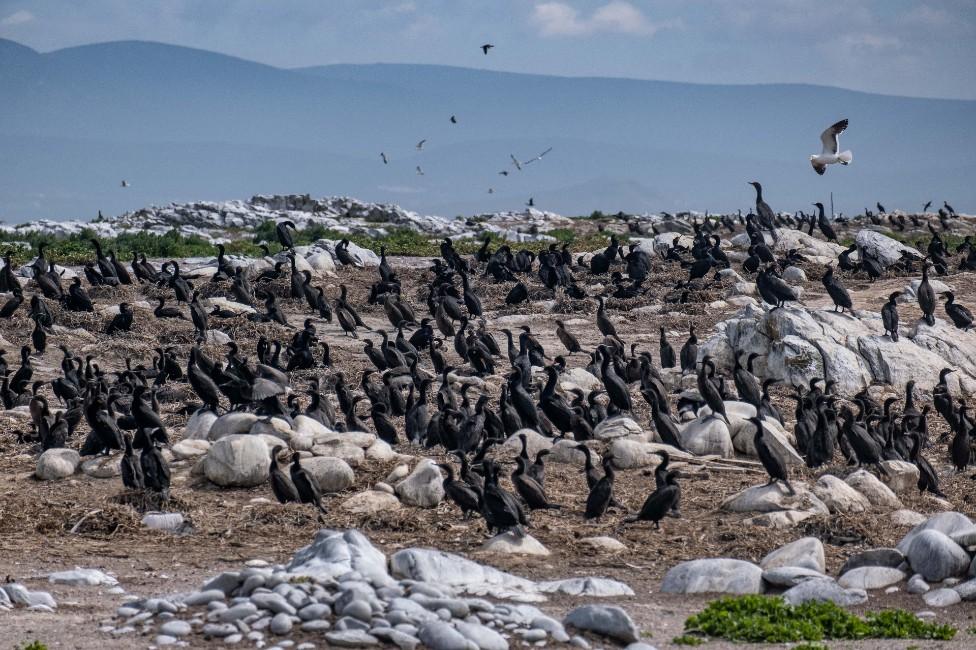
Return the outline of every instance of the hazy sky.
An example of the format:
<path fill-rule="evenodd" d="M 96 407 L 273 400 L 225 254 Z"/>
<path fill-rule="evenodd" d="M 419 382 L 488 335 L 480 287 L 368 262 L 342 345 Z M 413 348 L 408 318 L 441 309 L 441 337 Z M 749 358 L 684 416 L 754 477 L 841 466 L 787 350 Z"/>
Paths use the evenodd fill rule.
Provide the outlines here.
<path fill-rule="evenodd" d="M 0 35 L 43 51 L 94 42 L 131 39 L 152 40 L 213 50 L 283 67 L 349 62 L 400 62 L 437 63 L 515 71 L 571 75 L 615 76 L 714 83 L 808 82 L 901 95 L 976 98 L 976 0 L 665 0 L 167 0 L 159 3 L 146 0 L 0 0 Z M 485 57 L 477 47 L 484 41 L 497 46 Z"/>

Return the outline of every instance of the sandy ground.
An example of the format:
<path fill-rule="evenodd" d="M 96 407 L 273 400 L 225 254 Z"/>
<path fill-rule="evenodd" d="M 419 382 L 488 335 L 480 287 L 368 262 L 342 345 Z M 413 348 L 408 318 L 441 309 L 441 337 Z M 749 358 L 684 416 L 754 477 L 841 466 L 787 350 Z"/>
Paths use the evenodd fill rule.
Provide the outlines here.
<path fill-rule="evenodd" d="M 136 510 L 116 502 L 123 490 L 119 479 L 93 479 L 81 474 L 54 484 L 32 479 L 36 453 L 32 446 L 17 444 L 12 431 L 0 431 L 0 577 L 25 583 L 29 588 L 50 590 L 60 604 L 57 616 L 14 610 L 0 615 L 0 649 L 35 639 L 62 648 L 147 647 L 152 638 L 110 638 L 97 628 L 125 598 L 100 587 L 77 588 L 46 584 L 47 572 L 81 566 L 112 572 L 130 594 L 155 595 L 194 589 L 210 576 L 254 558 L 284 562 L 321 527 L 359 527 L 385 552 L 413 546 L 431 546 L 471 556 L 485 540 L 484 524 L 478 520 L 464 521 L 455 506 L 444 502 L 433 510 L 404 509 L 401 513 L 367 517 L 349 515 L 337 506 L 344 498 L 383 479 L 395 463 L 357 468 L 354 489 L 325 499 L 329 515 L 322 521 L 308 508 L 267 503 L 270 488 L 219 489 L 190 477 L 188 462 L 173 463 L 173 509 L 182 512 L 193 525 L 192 535 L 174 536 L 141 528 Z M 608 600 L 626 607 L 655 646 L 669 648 L 687 616 L 699 610 L 708 599 L 657 594 L 661 576 L 678 561 L 706 557 L 726 556 L 756 561 L 774 548 L 807 534 L 825 542 L 829 572 L 835 573 L 848 556 L 862 549 L 893 545 L 908 529 L 893 526 L 887 513 L 808 519 L 789 531 L 742 526 L 741 517 L 718 510 L 723 498 L 766 479 L 761 467 L 745 464 L 734 472 L 688 466 L 682 484 L 682 518 L 665 520 L 659 532 L 644 524 L 622 527 L 623 512 L 612 512 L 597 523 L 584 523 L 585 479 L 578 468 L 551 463 L 547 467 L 547 492 L 563 510 L 532 513 L 530 532 L 553 553 L 548 558 L 478 558 L 532 579 L 595 575 L 619 579 L 633 587 L 636 597 Z M 59 342 L 82 354 L 93 354 L 103 371 L 122 369 L 126 355 L 149 366 L 152 348 L 163 342 L 184 352 L 193 340 L 189 322 L 158 324 L 147 311 L 137 309 L 133 333 L 113 338 L 101 334 L 109 317 L 63 313 L 52 307 L 60 324 L 89 332 L 51 337 L 46 354 L 35 357 L 35 379 L 53 379 L 60 360 Z M 632 310 L 636 307 L 661 303 L 684 272 L 670 267 L 657 275 L 646 296 L 632 301 L 609 300 L 610 314 L 623 340 L 657 352 L 659 325 L 673 332 L 671 343 L 679 350 L 690 322 L 695 323 L 703 341 L 714 323 L 733 314 L 736 308 L 706 309 L 702 306 L 723 296 L 726 288 L 715 286 L 695 294 L 696 304 L 671 305 L 658 315 Z M 569 325 L 585 348 L 592 348 L 601 338 L 593 323 L 596 303 L 559 300 L 550 312 L 531 304 L 494 310 L 510 286 L 478 284 L 490 328 L 504 346 L 498 318 L 512 329 L 528 323 L 551 355 L 563 352 L 554 334 L 554 312 L 587 321 Z M 334 362 L 352 384 L 367 365 L 360 340 L 342 336 L 338 325 L 316 321 L 320 336 L 331 343 Z M 381 307 L 366 305 L 365 297 L 376 270 L 342 270 L 339 279 L 322 283 L 329 295 L 336 296 L 339 280 L 349 287 L 352 300 L 373 328 L 389 327 Z M 954 509 L 976 517 L 971 477 L 950 472 L 941 446 L 928 452 Z M 909 278 L 891 278 L 871 284 L 864 279 L 844 277 L 858 308 L 878 310 L 890 292 L 906 286 Z M 629 511 L 637 510 L 653 486 L 653 477 L 634 470 L 619 472 L 615 493 Z M 235 320 L 223 326 L 253 359 L 257 334 L 288 340 L 293 330 Z M 938 619 L 960 628 L 954 647 L 975 647 L 976 638 L 968 634 L 976 606 L 963 604 L 938 612 Z M 421 313 L 426 295 L 417 288 L 424 272 L 416 260 L 393 260 L 403 278 L 406 297 Z M 0 324 L 12 369 L 17 367 L 16 351 L 29 332 L 25 310 Z M 172 440 L 178 441 L 184 416 L 174 412 L 189 392 L 179 386 L 161 397 Z M 579 545 L 578 538 L 610 534 L 626 544 L 626 552 L 598 556 Z M 159 290 L 132 288 L 92 290 L 97 303 L 153 298 Z M 915 612 L 926 608 L 918 596 L 874 594 L 868 608 L 904 607 Z M 913 493 L 901 496 L 906 507 L 928 514 L 947 508 L 939 501 Z M 809 267 L 804 304 L 820 306 L 825 301 L 817 270 Z M 845 475 L 851 470 L 838 463 L 817 472 L 794 468 L 793 479 L 812 483 L 821 472 Z M 943 643 L 889 642 L 838 643 L 837 647 L 934 647 Z M 969 274 L 952 277 L 958 296 L 970 296 L 976 280 Z M 558 615 L 580 601 L 561 597 L 543 606 Z M 299 325 L 306 312 L 298 302 L 285 301 L 292 324 Z M 635 392 L 635 420 L 649 422 L 645 403 Z M 554 297 L 536 281 L 530 291 L 535 301 Z M 901 305 L 902 323 L 919 316 L 914 305 Z M 442 456 L 404 444 L 397 447 L 400 453 Z M 936 438 L 946 425 L 932 417 L 930 430 Z M 777 396 L 785 416 L 793 410 L 780 391 Z M 567 357 L 570 366 L 586 365 L 586 356 Z M 84 424 L 71 444 L 80 446 Z M 444 349 L 450 360 L 454 354 L 450 343 Z"/>

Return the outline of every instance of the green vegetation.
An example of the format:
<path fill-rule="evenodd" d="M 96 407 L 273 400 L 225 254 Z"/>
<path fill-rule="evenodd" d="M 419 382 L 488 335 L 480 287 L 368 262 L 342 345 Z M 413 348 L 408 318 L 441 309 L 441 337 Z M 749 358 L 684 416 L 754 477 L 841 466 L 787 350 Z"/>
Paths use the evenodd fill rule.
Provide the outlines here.
<path fill-rule="evenodd" d="M 867 613 L 862 619 L 831 602 L 809 602 L 796 606 L 789 605 L 779 597 L 750 595 L 724 598 L 713 601 L 701 612 L 688 618 L 685 624 L 686 636 L 690 634 L 736 641 L 774 643 L 844 639 L 884 638 L 950 640 L 955 636 L 956 629 L 950 626 L 924 622 L 913 614 L 902 610 L 890 610 Z"/>
<path fill-rule="evenodd" d="M 697 646 L 706 642 L 703 638 L 689 634 L 685 634 L 673 638 L 672 643 L 676 645 Z"/>
<path fill-rule="evenodd" d="M 27 643 L 26 642 L 17 646 L 17 650 L 48 650 L 48 646 L 40 641 L 34 640 L 34 641 Z"/>
<path fill-rule="evenodd" d="M 546 233 L 554 237 L 561 243 L 568 243 L 574 251 L 578 252 L 595 250 L 606 247 L 609 243 L 611 233 L 605 232 L 593 232 L 581 233 L 571 228 L 557 228 L 551 230 Z M 630 237 L 626 234 L 616 234 L 618 241 L 622 244 L 628 243 Z"/>
<path fill-rule="evenodd" d="M 93 230 L 86 229 L 67 237 L 57 237 L 49 234 L 27 233 L 0 233 L 0 244 L 21 241 L 30 244 L 30 249 L 22 247 L 10 247 L 14 262 L 19 264 L 32 259 L 41 243 L 47 244 L 45 256 L 61 264 L 80 264 L 94 259 L 94 251 L 91 242 L 92 237 L 99 239 L 104 251 L 114 250 L 121 262 L 126 263 L 131 260 L 133 252 L 145 253 L 149 258 L 178 258 L 215 255 L 216 250 L 212 243 L 198 236 L 185 236 L 174 230 L 162 235 L 146 232 L 125 233 L 113 238 L 97 238 Z M 239 240 L 226 244 L 228 253 L 247 255 L 261 254 L 259 247 L 247 241 Z"/>

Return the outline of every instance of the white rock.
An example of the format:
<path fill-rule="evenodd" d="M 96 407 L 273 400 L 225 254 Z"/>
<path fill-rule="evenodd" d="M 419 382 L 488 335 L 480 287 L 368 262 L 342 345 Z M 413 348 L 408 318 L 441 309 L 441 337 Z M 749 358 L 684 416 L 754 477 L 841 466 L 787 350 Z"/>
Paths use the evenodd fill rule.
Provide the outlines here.
<path fill-rule="evenodd" d="M 259 418 L 252 413 L 240 412 L 235 411 L 224 414 L 220 416 L 213 421 L 208 431 L 208 436 L 211 441 L 215 441 L 228 435 L 248 433 Z"/>
<path fill-rule="evenodd" d="M 846 478 L 845 482 L 863 495 L 877 508 L 892 509 L 902 508 L 901 502 L 893 492 L 873 475 L 863 469 L 855 472 Z"/>
<path fill-rule="evenodd" d="M 39 480 L 56 480 L 65 478 L 74 474 L 80 465 L 80 457 L 77 451 L 67 448 L 53 448 L 45 451 L 39 456 L 36 464 L 35 475 Z"/>
<path fill-rule="evenodd" d="M 769 485 L 759 485 L 748 488 L 727 498 L 721 505 L 722 510 L 734 512 L 769 512 L 795 510 L 804 511 L 811 511 L 818 514 L 830 514 L 827 506 L 809 490 L 803 482 L 791 483 L 795 491 L 795 495 L 790 495 L 785 485 L 777 483 Z"/>
<path fill-rule="evenodd" d="M 539 451 L 546 449 L 551 449 L 553 443 L 552 439 L 546 437 L 531 429 L 522 429 L 509 437 L 502 445 L 502 449 L 507 452 L 517 454 L 521 449 L 522 444 L 519 435 L 526 435 L 526 440 L 527 452 L 531 458 L 535 458 Z"/>
<path fill-rule="evenodd" d="M 477 552 L 481 554 L 498 555 L 521 555 L 544 556 L 550 555 L 550 551 L 543 546 L 540 542 L 530 535 L 526 534 L 521 536 L 511 532 L 505 532 L 492 537 L 483 544 Z"/>
<path fill-rule="evenodd" d="M 580 539 L 579 542 L 585 546 L 597 552 L 610 553 L 622 552 L 627 550 L 627 546 L 622 543 L 613 537 L 601 536 L 595 537 L 588 537 Z"/>
<path fill-rule="evenodd" d="M 781 547 L 767 554 L 760 563 L 760 567 L 765 570 L 783 567 L 798 567 L 810 569 L 821 573 L 825 572 L 825 559 L 823 546 L 819 539 L 812 537 L 804 537 Z"/>
<path fill-rule="evenodd" d="M 80 468 L 84 474 L 93 478 L 106 479 L 115 478 L 121 476 L 121 455 L 117 454 L 112 456 L 100 456 L 85 461 L 81 463 Z"/>
<path fill-rule="evenodd" d="M 337 458 L 322 456 L 303 459 L 302 465 L 317 481 L 323 493 L 337 493 L 347 489 L 353 485 L 355 478 L 352 468 L 344 461 Z"/>
<path fill-rule="evenodd" d="M 912 463 L 901 461 L 895 461 L 885 460 L 879 464 L 886 470 L 881 473 L 882 480 L 896 495 L 917 489 L 917 485 L 920 473 L 917 467 Z"/>
<path fill-rule="evenodd" d="M 754 594 L 763 592 L 762 569 L 754 564 L 740 560 L 719 558 L 694 560 L 679 564 L 668 571 L 662 582 L 661 589 L 662 593 L 711 593 Z"/>
<path fill-rule="evenodd" d="M 595 439 L 607 441 L 627 436 L 638 435 L 643 435 L 644 432 L 640 425 L 631 418 L 624 416 L 617 416 L 605 420 L 599 423 L 594 429 L 593 434 Z"/>
<path fill-rule="evenodd" d="M 49 582 L 59 584 L 66 584 L 78 586 L 96 586 L 100 585 L 109 586 L 114 586 L 118 584 L 118 580 L 96 569 L 87 569 L 75 566 L 75 570 L 55 572 L 48 575 Z"/>
<path fill-rule="evenodd" d="M 730 458 L 734 456 L 734 449 L 728 425 L 718 416 L 710 416 L 691 421 L 679 431 L 682 446 L 689 452 L 698 455 L 715 455 L 725 458 Z"/>
<path fill-rule="evenodd" d="M 860 256 L 862 249 L 882 263 L 885 268 L 900 260 L 904 251 L 920 259 L 924 257 L 915 249 L 907 246 L 898 241 L 879 232 L 863 228 L 856 235 L 855 241 Z"/>
<path fill-rule="evenodd" d="M 443 479 L 440 470 L 434 462 L 429 459 L 423 459 L 409 476 L 397 484 L 395 488 L 397 494 L 403 503 L 427 508 L 436 507 L 444 497 Z"/>
<path fill-rule="evenodd" d="M 210 430 L 218 418 L 212 411 L 204 409 L 199 409 L 192 414 L 185 427 L 183 435 L 185 440 L 192 439 L 205 440 L 209 439 Z"/>
<path fill-rule="evenodd" d="M 865 566 L 850 570 L 839 578 L 838 583 L 845 588 L 854 588 L 868 590 L 882 589 L 891 585 L 903 581 L 907 576 L 899 569 L 887 567 Z"/>
<path fill-rule="evenodd" d="M 174 444 L 171 448 L 174 455 L 177 459 L 184 460 L 199 458 L 206 455 L 211 447 L 211 443 L 205 439 L 185 439 Z"/>
<path fill-rule="evenodd" d="M 838 477 L 826 473 L 820 477 L 813 488 L 814 494 L 825 503 L 832 514 L 860 513 L 870 510 L 872 505 L 866 497 Z"/>
<path fill-rule="evenodd" d="M 392 494 L 382 491 L 368 490 L 351 495 L 340 504 L 342 509 L 357 515 L 374 515 L 383 512 L 394 512 L 400 510 L 402 506 L 398 498 Z"/>
<path fill-rule="evenodd" d="M 219 438 L 214 444 L 204 459 L 204 471 L 209 481 L 224 487 L 253 487 L 268 480 L 270 460 L 270 453 L 267 445 L 262 437 L 243 434 L 230 434 Z"/>

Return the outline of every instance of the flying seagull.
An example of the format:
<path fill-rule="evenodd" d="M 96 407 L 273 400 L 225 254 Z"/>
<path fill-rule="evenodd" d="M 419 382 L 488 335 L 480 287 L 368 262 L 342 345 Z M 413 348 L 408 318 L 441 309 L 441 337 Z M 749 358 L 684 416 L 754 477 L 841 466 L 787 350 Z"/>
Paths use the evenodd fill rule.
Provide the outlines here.
<path fill-rule="evenodd" d="M 852 154 L 850 150 L 839 152 L 839 135 L 847 129 L 849 120 L 845 118 L 837 122 L 823 131 L 820 138 L 824 147 L 820 155 L 810 155 L 810 161 L 813 168 L 819 175 L 824 175 L 827 165 L 837 163 L 848 165 L 852 160 Z"/>
<path fill-rule="evenodd" d="M 122 180 L 121 183 L 121 187 L 126 188 L 130 186 L 129 182 L 126 180 Z"/>
<path fill-rule="evenodd" d="M 416 168 L 416 174 L 423 177 L 424 173 L 422 169 L 421 166 L 417 165 Z"/>
<path fill-rule="evenodd" d="M 510 154 L 511 159 L 516 168 L 521 171 L 522 167 L 522 165 L 516 157 L 512 154 Z"/>
<path fill-rule="evenodd" d="M 388 164 L 388 159 L 385 153 L 386 152 L 381 152 L 381 158 L 384 164 Z"/>
<path fill-rule="evenodd" d="M 416 144 L 416 148 L 418 151 L 423 149 L 423 147 L 427 140 L 423 139 Z"/>
<path fill-rule="evenodd" d="M 457 119 L 455 115 L 452 115 L 450 118 L 450 122 L 453 124 L 457 124 Z"/>
<path fill-rule="evenodd" d="M 534 198 L 532 197 L 531 196 L 526 204 L 529 207 L 534 207 Z"/>
<path fill-rule="evenodd" d="M 522 164 L 526 165 L 531 163 L 542 159 L 542 157 L 552 151 L 552 147 L 550 147 L 535 157 L 523 162 Z"/>
<path fill-rule="evenodd" d="M 488 43 L 481 45 L 481 48 L 484 54 L 487 55 L 489 50 L 494 47 L 494 45 L 489 43 Z"/>

